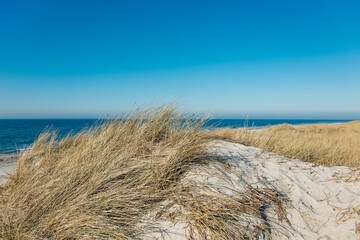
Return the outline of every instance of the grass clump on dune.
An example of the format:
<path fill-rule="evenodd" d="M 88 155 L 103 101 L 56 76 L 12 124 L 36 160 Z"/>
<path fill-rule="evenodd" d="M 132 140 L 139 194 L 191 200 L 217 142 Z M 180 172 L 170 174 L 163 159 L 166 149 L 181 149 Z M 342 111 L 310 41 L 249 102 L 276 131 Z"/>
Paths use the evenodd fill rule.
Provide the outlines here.
<path fill-rule="evenodd" d="M 223 138 L 237 142 L 245 145 L 258 147 L 263 149 L 290 157 L 327 166 L 334 166 L 341 165 L 353 167 L 360 167 L 360 121 L 354 121 L 349 123 L 332 125 L 322 124 L 295 126 L 285 124 L 269 127 L 259 130 L 253 130 L 248 128 L 236 129 L 222 129 L 215 131 L 214 136 Z"/>
<path fill-rule="evenodd" d="M 143 228 L 152 224 L 149 213 L 158 211 L 162 204 L 179 205 L 184 210 L 176 216 L 185 219 L 190 230 L 189 239 L 254 239 L 250 236 L 264 236 L 270 233 L 264 211 L 267 205 L 272 204 L 277 206 L 280 216 L 284 217 L 286 213 L 282 203 L 284 199 L 276 193 L 272 193 L 249 190 L 235 196 L 227 196 L 203 189 L 199 186 L 190 187 L 181 180 L 191 168 L 201 165 L 205 167 L 212 160 L 218 163 L 207 151 L 206 144 L 213 139 L 203 128 L 203 121 L 195 116 L 188 116 L 178 113 L 173 106 L 135 111 L 132 115 L 105 122 L 59 142 L 55 133 L 48 132 L 41 135 L 30 150 L 22 154 L 15 172 L 5 185 L 0 186 L 0 239 L 16 240 L 32 239 L 140 239 L 146 231 Z M 157 217 L 169 220 L 169 213 L 163 212 Z M 170 221 L 177 217 L 171 216 Z"/>
<path fill-rule="evenodd" d="M 84 131 L 74 136 L 55 143 L 56 136 L 52 133 L 45 133 L 37 140 L 32 148 L 21 156 L 17 169 L 4 187 L 0 189 L 0 239 L 56 239 L 133 238 L 139 233 L 136 224 L 147 211 L 157 203 L 165 199 L 189 166 L 200 161 L 206 139 L 201 130 L 203 121 L 187 118 L 182 114 L 177 114 L 173 106 L 162 108 L 152 108 L 148 110 L 138 111 L 123 119 L 108 121 Z"/>

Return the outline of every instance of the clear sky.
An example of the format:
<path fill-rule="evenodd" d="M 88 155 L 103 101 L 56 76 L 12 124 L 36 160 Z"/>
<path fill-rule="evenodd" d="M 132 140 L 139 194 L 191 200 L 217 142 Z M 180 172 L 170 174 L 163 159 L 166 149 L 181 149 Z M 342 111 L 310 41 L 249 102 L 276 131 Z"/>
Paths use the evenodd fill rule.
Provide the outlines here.
<path fill-rule="evenodd" d="M 166 103 L 174 100 L 183 104 L 184 109 L 193 112 L 212 112 L 215 117 L 240 118 L 250 114 L 249 118 L 326 118 L 355 119 L 360 117 L 360 1 L 332 0 L 273 1 L 265 0 L 246 1 L 236 0 L 148 1 L 128 0 L 108 1 L 44 0 L 34 1 L 0 0 L 0 118 L 95 118 L 105 113 L 121 112 L 132 108 L 134 103 L 138 105 Z"/>

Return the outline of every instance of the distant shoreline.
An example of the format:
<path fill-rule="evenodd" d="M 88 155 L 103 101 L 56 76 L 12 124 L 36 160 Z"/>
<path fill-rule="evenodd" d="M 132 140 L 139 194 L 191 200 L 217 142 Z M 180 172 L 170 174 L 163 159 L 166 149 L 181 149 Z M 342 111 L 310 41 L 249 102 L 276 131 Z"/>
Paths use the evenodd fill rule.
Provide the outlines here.
<path fill-rule="evenodd" d="M 358 120 L 351 120 L 347 121 L 346 119 L 346 122 L 340 122 L 328 123 L 324 122 L 318 123 L 304 123 L 300 124 L 282 123 L 273 125 L 261 126 L 251 126 L 233 127 L 234 128 L 228 127 L 219 127 L 211 128 L 211 131 L 215 131 L 215 130 L 223 128 L 240 129 L 244 129 L 257 130 L 264 129 L 266 128 L 275 126 L 285 124 L 295 126 L 306 126 L 324 124 L 331 125 L 335 125 L 349 123 Z"/>

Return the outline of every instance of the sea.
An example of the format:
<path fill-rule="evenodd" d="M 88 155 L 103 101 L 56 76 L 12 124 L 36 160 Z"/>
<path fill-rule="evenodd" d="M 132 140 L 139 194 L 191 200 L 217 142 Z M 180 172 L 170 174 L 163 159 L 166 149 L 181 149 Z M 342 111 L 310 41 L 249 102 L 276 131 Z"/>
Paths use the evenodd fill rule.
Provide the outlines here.
<path fill-rule="evenodd" d="M 94 119 L 0 119 L 0 154 L 9 154 L 21 151 L 30 147 L 40 134 L 47 130 L 56 130 L 60 139 L 66 136 L 75 134 L 86 128 L 98 123 L 98 120 Z M 210 119 L 205 124 L 205 126 L 211 129 L 226 127 L 232 128 L 249 127 L 258 127 L 271 126 L 281 124 L 301 125 L 305 124 L 334 123 L 341 123 L 351 121 L 349 120 L 316 120 L 284 119 Z"/>

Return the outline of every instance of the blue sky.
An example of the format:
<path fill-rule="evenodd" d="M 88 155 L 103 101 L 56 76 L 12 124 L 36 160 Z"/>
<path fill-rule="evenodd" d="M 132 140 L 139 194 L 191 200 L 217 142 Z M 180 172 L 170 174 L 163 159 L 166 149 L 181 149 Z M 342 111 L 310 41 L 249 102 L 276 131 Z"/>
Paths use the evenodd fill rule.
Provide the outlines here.
<path fill-rule="evenodd" d="M 123 112 L 141 104 L 158 104 L 176 101 L 182 103 L 185 110 L 192 112 L 212 112 L 215 117 L 242 118 L 249 114 L 251 118 L 325 118 L 356 119 L 360 117 L 360 1 L 233 1 L 167 1 L 139 1 L 135 0 L 121 1 L 32 1 L 0 0 L 0 118 L 95 118 L 105 113 Z"/>

